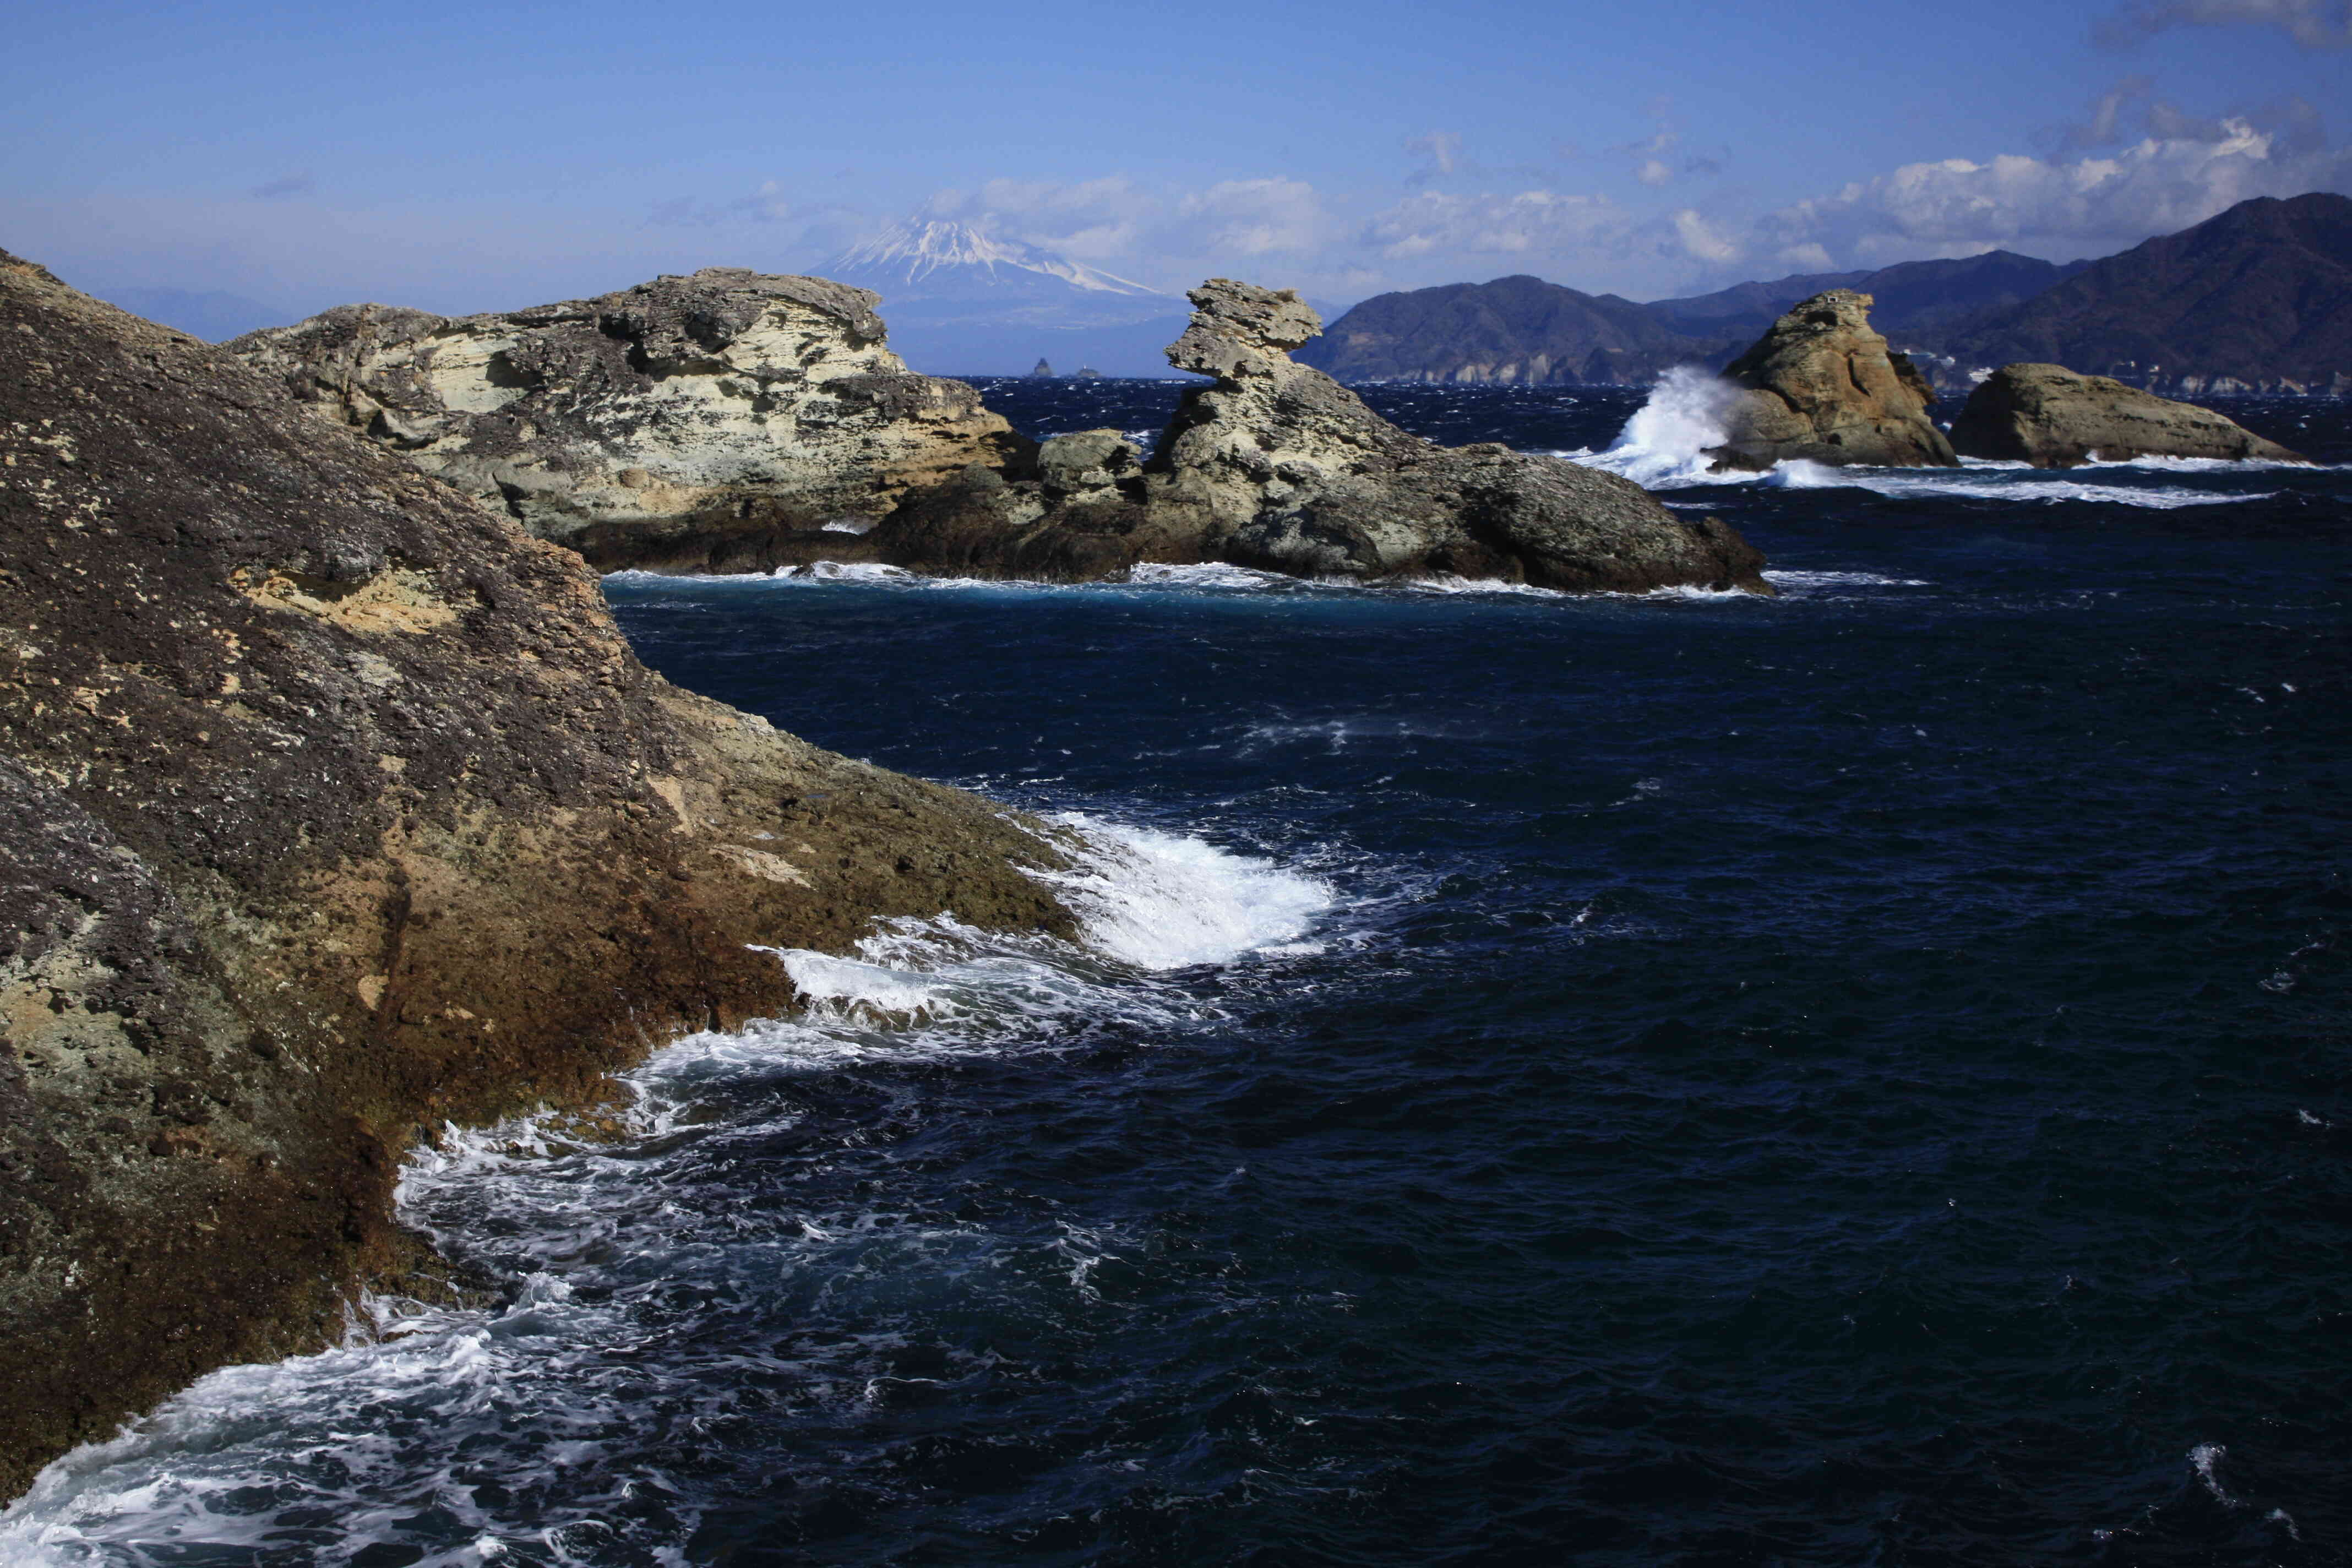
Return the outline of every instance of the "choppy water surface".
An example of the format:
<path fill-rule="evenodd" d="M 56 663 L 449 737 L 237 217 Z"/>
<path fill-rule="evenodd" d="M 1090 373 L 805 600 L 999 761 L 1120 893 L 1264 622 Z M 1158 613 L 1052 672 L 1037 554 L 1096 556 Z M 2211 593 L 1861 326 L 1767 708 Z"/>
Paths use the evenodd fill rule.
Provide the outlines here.
<path fill-rule="evenodd" d="M 498 1310 L 435 1314 L 380 1302 L 381 1333 L 327 1356 L 215 1375 L 116 1443 L 62 1461 L 0 1523 L 9 1561 L 127 1563 L 2342 1563 L 2352 1544 L 2352 1030 L 2346 1026 L 2352 473 L 2158 464 L 1936 475 L 1807 470 L 1720 486 L 1688 462 L 1690 410 L 1654 405 L 1641 439 L 1615 443 L 1637 398 L 1398 387 L 1372 395 L 1414 429 L 1586 455 L 1730 519 L 1770 554 L 1782 597 L 1346 590 L 1207 569 L 1075 589 L 888 578 L 611 582 L 624 626 L 656 667 L 830 746 L 1079 819 L 1102 849 L 1077 886 L 1092 950 L 984 937 L 945 920 L 879 931 L 857 957 L 779 953 L 814 1003 L 807 1017 L 677 1045 L 639 1074 L 641 1136 L 583 1148 L 528 1127 L 463 1137 L 412 1164 L 407 1213 L 512 1291 Z M 1036 430 L 1157 425 L 1174 386 L 1004 384 L 991 398 Z M 2246 423 L 2339 465 L 2352 459 L 2344 405 L 2241 405 Z"/>

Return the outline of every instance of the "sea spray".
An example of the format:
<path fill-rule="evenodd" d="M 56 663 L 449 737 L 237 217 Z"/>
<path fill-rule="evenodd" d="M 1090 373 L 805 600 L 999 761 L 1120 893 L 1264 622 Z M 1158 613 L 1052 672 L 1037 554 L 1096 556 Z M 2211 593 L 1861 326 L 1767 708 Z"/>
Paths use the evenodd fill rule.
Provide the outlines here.
<path fill-rule="evenodd" d="M 1615 442 L 1604 452 L 1580 456 L 1578 460 L 1619 475 L 1651 489 L 1723 481 L 1709 471 L 1708 450 L 1727 441 L 1729 419 L 1741 390 L 1696 364 L 1671 367 L 1654 385 L 1647 401 L 1626 423 Z"/>

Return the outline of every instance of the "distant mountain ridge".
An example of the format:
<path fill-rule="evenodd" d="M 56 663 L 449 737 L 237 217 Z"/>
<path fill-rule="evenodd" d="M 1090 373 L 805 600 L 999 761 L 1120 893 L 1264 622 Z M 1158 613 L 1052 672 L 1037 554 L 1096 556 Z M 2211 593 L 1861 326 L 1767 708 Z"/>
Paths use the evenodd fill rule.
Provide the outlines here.
<path fill-rule="evenodd" d="M 2091 265 L 2046 291 L 2007 310 L 1975 318 L 1951 335 L 1948 352 L 1976 363 L 2044 363 L 2187 395 L 2273 390 L 2352 395 L 2352 197 L 2316 192 L 2290 199 L 2253 198 L 2186 231 L 2155 239 Z"/>
<path fill-rule="evenodd" d="M 1482 284 L 1456 284 L 1375 297 L 1346 312 L 1292 356 L 1342 381 L 1398 380 L 1482 382 L 1606 382 L 1644 378 L 1702 350 L 1699 342 L 1674 329 L 1643 306 L 1613 295 L 1592 296 L 1521 274 Z"/>
<path fill-rule="evenodd" d="M 2033 298 L 2092 264 L 2084 259 L 2063 265 L 1996 249 L 1970 258 L 1906 262 L 1874 270 L 1793 276 L 1771 282 L 1745 283 L 1712 295 L 1657 301 L 1643 307 L 1680 331 L 1701 338 L 1724 335 L 1754 339 L 1796 302 L 1839 287 L 1874 295 L 1872 320 L 1875 330 L 1922 347 L 1941 347 L 1940 338 L 1952 328 L 1990 310 Z"/>
<path fill-rule="evenodd" d="M 1744 283 L 1706 295 L 1638 304 L 1613 295 L 1594 296 L 1525 275 L 1375 296 L 1341 315 L 1295 357 L 1339 379 L 1561 384 L 1646 382 L 1675 363 L 1722 364 L 1743 351 L 1794 303 L 1833 287 L 1874 295 L 1873 322 L 1943 391 L 1966 390 L 1975 371 L 2032 360 L 2182 394 L 2266 391 L 2352 394 L 2352 199 L 2320 192 L 2285 201 L 2256 197 L 2192 228 L 2102 260 L 2058 264 L 2007 251 Z"/>

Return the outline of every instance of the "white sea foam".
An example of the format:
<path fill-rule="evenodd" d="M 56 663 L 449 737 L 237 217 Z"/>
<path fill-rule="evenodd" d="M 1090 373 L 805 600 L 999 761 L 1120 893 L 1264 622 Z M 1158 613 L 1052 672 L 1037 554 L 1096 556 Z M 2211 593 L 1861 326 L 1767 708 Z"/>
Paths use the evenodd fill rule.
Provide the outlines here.
<path fill-rule="evenodd" d="M 371 1543 L 417 1541 L 417 1519 L 431 1517 L 430 1568 L 513 1561 L 675 1561 L 697 1522 L 690 1504 L 648 1511 L 633 1489 L 682 1491 L 644 1463 L 648 1424 L 668 1426 L 667 1445 L 693 1444 L 701 1423 L 723 1413 L 738 1363 L 790 1377 L 813 1409 L 856 1405 L 889 1377 L 887 1347 L 849 1337 L 799 1362 L 737 1345 L 647 1357 L 632 1292 L 660 1291 L 672 1278 L 733 1280 L 769 1295 L 813 1260 L 846 1254 L 855 1266 L 826 1265 L 824 1292 L 843 1323 L 887 1314 L 856 1292 L 968 1289 L 971 1276 L 1088 1306 L 1103 1237 L 1038 1250 L 976 1226 L 844 1212 L 746 1215 L 696 1201 L 698 1135 L 715 1113 L 738 1134 L 799 1114 L 766 1087 L 803 1073 L 897 1061 L 1048 1050 L 1108 1026 L 1151 1037 L 1216 1016 L 1215 1006 L 1160 972 L 1318 951 L 1305 938 L 1333 900 L 1326 885 L 1264 859 L 1174 835 L 1066 814 L 1053 841 L 1074 865 L 1041 873 L 1080 917 L 1083 944 L 979 931 L 947 916 L 885 921 L 849 955 L 776 952 L 807 1005 L 799 1016 L 678 1040 L 630 1076 L 634 1137 L 611 1145 L 574 1139 L 558 1117 L 446 1132 L 405 1163 L 396 1198 L 404 1220 L 502 1275 L 513 1299 L 495 1310 L 445 1310 L 374 1298 L 346 1344 L 327 1352 L 212 1373 L 107 1443 L 85 1446 L 52 1464 L 0 1518 L 0 1563 L 11 1568 L 163 1562 L 300 1549 L 320 1562 L 347 1562 Z M 521 1526 L 512 1507 L 477 1500 L 483 1478 L 534 1500 Z M 565 1275 L 629 1258 L 597 1293 L 575 1292 Z"/>
<path fill-rule="evenodd" d="M 2187 1457 L 2196 1475 L 2210 1495 L 2222 1505 L 2234 1509 L 2244 1505 L 2222 1486 L 2217 1475 L 2217 1467 L 2227 1453 L 2226 1446 L 2211 1444 L 2200 1444 L 2192 1448 Z"/>
<path fill-rule="evenodd" d="M 1727 482 L 1727 476 L 1710 473 L 1706 450 L 1727 441 L 1728 416 L 1738 396 L 1738 389 L 1695 364 L 1672 367 L 1654 386 L 1646 402 L 1628 421 L 1615 442 L 1605 452 L 1579 451 L 1559 455 L 1617 474 L 1652 489 Z"/>
<path fill-rule="evenodd" d="M 1190 564 L 1140 563 L 1129 569 L 1128 582 L 1135 585 L 1264 592 L 1295 590 L 1304 585 L 1299 579 L 1218 562 Z"/>
<path fill-rule="evenodd" d="M 1930 470 L 1836 467 L 1800 459 L 1780 463 L 1760 479 L 1762 483 L 1790 489 L 1858 489 L 1894 498 L 1958 498 L 2039 503 L 2095 502 L 2159 510 L 2271 500 L 2276 491 L 2227 491 L 2176 486 L 2137 486 L 2087 483 L 2021 466 L 1967 465 L 1958 476 L 1948 469 Z"/>
<path fill-rule="evenodd" d="M 1905 579 L 1861 571 L 1819 571 L 1769 569 L 1762 574 L 1768 581 L 1784 591 L 1802 591 L 1844 587 L 1921 587 L 1933 585 L 1927 580 Z"/>
<path fill-rule="evenodd" d="M 1263 860 L 1214 847 L 1202 840 L 1114 825 L 1072 812 L 1057 818 L 1086 839 L 1091 850 L 1075 869 L 1032 873 L 1056 889 L 1082 920 L 1088 943 L 1126 963 L 1151 972 L 1229 962 L 1251 952 L 1297 941 L 1330 906 L 1334 895 L 1328 885 Z"/>
<path fill-rule="evenodd" d="M 1758 484 L 1792 489 L 1859 489 L 1887 496 L 1980 499 L 2040 502 L 2097 502 L 2161 510 L 2271 499 L 2277 491 L 2225 491 L 2185 486 L 2089 483 L 2021 463 L 1963 458 L 1961 471 L 1832 467 L 1802 459 L 1785 461 L 1762 473 L 1713 472 L 1707 451 L 1727 440 L 1727 420 L 1739 390 L 1697 366 L 1676 366 L 1661 378 L 1608 449 L 1559 452 L 1558 456 L 1618 474 L 1654 490 L 1715 485 Z M 2144 457 L 2126 462 L 2085 464 L 2097 470 L 2188 475 L 2233 475 L 2257 471 L 2308 471 L 2307 465 Z"/>

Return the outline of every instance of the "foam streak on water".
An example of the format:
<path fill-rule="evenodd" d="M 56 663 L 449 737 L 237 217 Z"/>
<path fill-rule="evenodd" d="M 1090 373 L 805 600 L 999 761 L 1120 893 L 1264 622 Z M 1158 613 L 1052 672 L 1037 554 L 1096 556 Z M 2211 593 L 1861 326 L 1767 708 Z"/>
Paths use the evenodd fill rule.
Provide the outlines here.
<path fill-rule="evenodd" d="M 906 1226 L 887 1212 L 789 1215 L 761 1259 L 725 1206 L 698 1205 L 714 1134 L 735 1142 L 789 1128 L 793 1076 L 1054 1051 L 1110 1031 L 1165 1035 L 1214 1020 L 1216 1007 L 1154 979 L 1153 973 L 1234 963 L 1265 949 L 1291 953 L 1333 902 L 1324 883 L 1196 839 L 1066 812 L 1052 845 L 1069 866 L 1037 871 L 1079 915 L 1085 945 L 985 932 L 947 917 L 883 921 L 852 956 L 774 949 L 806 1003 L 801 1015 L 677 1041 L 630 1077 L 633 1136 L 615 1144 L 577 1142 L 558 1117 L 446 1131 L 404 1167 L 396 1199 L 404 1220 L 505 1282 L 512 1299 L 498 1309 L 465 1311 L 373 1297 L 339 1350 L 210 1374 L 111 1441 L 60 1458 L 0 1520 L 0 1563 L 14 1568 L 57 1564 L 180 1563 L 185 1551 L 227 1552 L 222 1561 L 349 1562 L 372 1547 L 433 1565 L 677 1561 L 696 1521 L 671 1478 L 633 1461 L 605 1478 L 599 1468 L 664 1424 L 686 1434 L 732 1407 L 735 1383 L 765 1368 L 819 1406 L 866 1400 L 887 1348 L 850 1342 L 809 1360 L 654 1355 L 645 1309 L 672 1277 L 755 1277 L 769 1290 L 803 1258 L 872 1250 L 877 1267 L 1055 1273 L 1077 1300 L 1099 1302 L 1091 1231 L 1027 1249 L 967 1226 Z"/>

